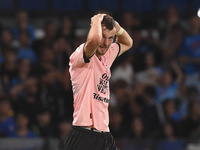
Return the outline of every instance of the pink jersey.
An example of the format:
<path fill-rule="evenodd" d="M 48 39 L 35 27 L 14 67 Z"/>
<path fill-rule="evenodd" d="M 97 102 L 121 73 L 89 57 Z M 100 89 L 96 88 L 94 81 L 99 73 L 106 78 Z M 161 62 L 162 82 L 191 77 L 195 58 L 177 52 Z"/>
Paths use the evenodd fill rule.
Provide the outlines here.
<path fill-rule="evenodd" d="M 101 56 L 101 61 L 95 54 L 88 60 L 84 60 L 84 44 L 80 45 L 76 50 L 70 57 L 70 70 L 69 68 L 73 88 L 74 98 L 74 104 L 73 125 L 78 126 L 88 126 L 93 125 L 97 130 L 109 132 L 109 128 L 108 126 L 109 122 L 109 118 L 108 109 L 110 95 L 109 90 L 109 80 L 111 76 L 110 68 L 113 62 L 118 55 L 121 46 L 117 43 L 112 43 L 105 55 Z"/>

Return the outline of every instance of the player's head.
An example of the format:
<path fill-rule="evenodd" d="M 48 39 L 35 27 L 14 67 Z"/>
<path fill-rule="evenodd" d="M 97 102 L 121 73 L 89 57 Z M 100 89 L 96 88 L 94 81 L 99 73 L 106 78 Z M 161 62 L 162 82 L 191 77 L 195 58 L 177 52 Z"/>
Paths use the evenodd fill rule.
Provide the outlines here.
<path fill-rule="evenodd" d="M 105 15 L 101 23 L 102 25 L 103 26 L 107 28 L 105 29 L 111 30 L 109 31 L 113 30 L 114 26 L 115 28 L 115 21 L 111 16 L 107 15 Z"/>
<path fill-rule="evenodd" d="M 112 43 L 114 39 L 116 32 L 115 24 L 115 20 L 110 16 L 109 15 L 105 15 L 101 23 L 102 27 L 102 39 L 100 44 L 96 52 L 96 54 L 100 56 L 105 54 Z"/>

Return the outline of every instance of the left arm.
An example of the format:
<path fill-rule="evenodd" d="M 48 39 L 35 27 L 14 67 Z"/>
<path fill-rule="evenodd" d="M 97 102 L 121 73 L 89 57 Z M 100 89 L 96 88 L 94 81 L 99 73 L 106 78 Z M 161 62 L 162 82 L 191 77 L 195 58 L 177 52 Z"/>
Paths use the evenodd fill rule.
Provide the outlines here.
<path fill-rule="evenodd" d="M 116 33 L 116 43 L 117 42 L 119 43 L 121 47 L 121 52 L 120 50 L 119 56 L 124 53 L 124 52 L 128 50 L 132 47 L 133 43 L 133 40 L 132 39 L 127 32 L 123 29 L 123 33 L 121 35 L 117 35 Z M 116 23 L 116 27 L 115 25 L 116 29 L 116 32 L 118 32 L 121 28 L 121 26 L 115 21 Z"/>
<path fill-rule="evenodd" d="M 183 74 L 181 69 L 179 65 L 178 65 L 176 61 L 171 61 L 171 65 L 177 76 L 177 81 L 180 85 L 182 83 L 183 79 Z"/>

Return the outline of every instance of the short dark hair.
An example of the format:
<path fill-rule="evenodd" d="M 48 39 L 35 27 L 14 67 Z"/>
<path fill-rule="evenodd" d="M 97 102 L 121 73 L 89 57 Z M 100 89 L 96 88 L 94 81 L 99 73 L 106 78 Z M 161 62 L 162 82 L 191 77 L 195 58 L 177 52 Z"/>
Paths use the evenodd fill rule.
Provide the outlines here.
<path fill-rule="evenodd" d="M 107 15 L 105 15 L 101 23 L 102 25 L 106 27 L 106 29 L 111 30 L 115 27 L 115 21 L 111 16 Z"/>
<path fill-rule="evenodd" d="M 147 85 L 144 90 L 144 93 L 147 94 L 153 98 L 156 96 L 156 88 L 152 85 Z"/>
<path fill-rule="evenodd" d="M 11 53 L 18 54 L 18 50 L 14 47 L 10 46 L 8 46 L 4 48 L 4 54 L 9 53 Z"/>

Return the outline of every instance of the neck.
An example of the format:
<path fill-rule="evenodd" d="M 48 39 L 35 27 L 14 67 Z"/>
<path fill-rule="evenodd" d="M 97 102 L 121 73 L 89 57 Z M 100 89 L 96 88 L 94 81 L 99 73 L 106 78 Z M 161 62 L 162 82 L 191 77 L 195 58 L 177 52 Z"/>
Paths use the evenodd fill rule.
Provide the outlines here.
<path fill-rule="evenodd" d="M 0 120 L 7 120 L 9 116 L 10 115 L 0 115 Z"/>
<path fill-rule="evenodd" d="M 22 136 L 26 136 L 26 135 L 28 131 L 28 129 L 26 128 L 18 128 L 17 132 L 18 134 L 18 135 Z"/>
<path fill-rule="evenodd" d="M 99 55 L 96 53 L 94 54 L 98 57 L 99 61 L 101 59 L 101 55 Z"/>

